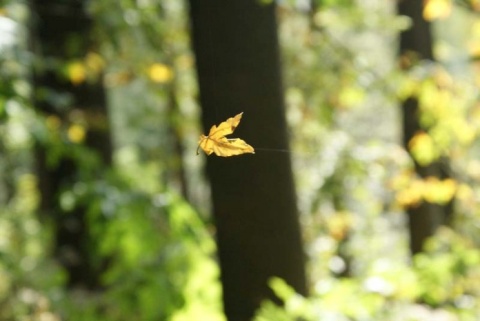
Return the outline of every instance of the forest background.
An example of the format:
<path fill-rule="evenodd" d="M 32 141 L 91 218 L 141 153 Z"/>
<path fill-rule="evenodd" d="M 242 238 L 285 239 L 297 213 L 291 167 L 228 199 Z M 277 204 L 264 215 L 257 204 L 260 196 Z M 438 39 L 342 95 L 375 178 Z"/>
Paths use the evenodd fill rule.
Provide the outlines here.
<path fill-rule="evenodd" d="M 228 320 L 233 321 L 342 320 L 478 320 L 480 316 L 480 145 L 479 62 L 480 52 L 479 0 L 310 0 L 189 0 L 124 0 L 120 1 L 2 0 L 0 10 L 0 320 Z M 200 134 L 241 111 L 245 114 L 235 134 L 252 145 L 257 153 L 226 158 L 195 154 Z"/>

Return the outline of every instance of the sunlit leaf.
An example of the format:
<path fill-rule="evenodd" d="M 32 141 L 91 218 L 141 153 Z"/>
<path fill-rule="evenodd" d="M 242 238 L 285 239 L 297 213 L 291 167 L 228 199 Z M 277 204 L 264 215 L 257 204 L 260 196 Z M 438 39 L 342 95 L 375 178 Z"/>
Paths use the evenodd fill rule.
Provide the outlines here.
<path fill-rule="evenodd" d="M 83 63 L 78 61 L 74 61 L 74 62 L 69 63 L 66 70 L 68 79 L 75 85 L 78 85 L 82 83 L 86 80 L 87 75 L 87 71 Z"/>
<path fill-rule="evenodd" d="M 342 90 L 341 91 L 339 95 L 339 100 L 340 106 L 345 107 L 353 107 L 363 102 L 365 98 L 365 92 L 362 88 L 353 86 L 350 86 L 346 87 Z"/>
<path fill-rule="evenodd" d="M 395 196 L 396 201 L 400 206 L 405 207 L 410 207 L 415 206 L 421 203 L 423 198 L 423 194 L 424 186 L 423 182 L 420 180 L 414 180 L 404 188 L 399 191 Z"/>
<path fill-rule="evenodd" d="M 348 233 L 352 225 L 352 215 L 348 212 L 338 212 L 326 221 L 329 232 L 332 237 L 338 241 L 344 239 Z"/>
<path fill-rule="evenodd" d="M 452 4 L 451 0 L 424 0 L 423 16 L 425 20 L 430 21 L 437 19 L 442 19 L 447 17 L 451 14 L 452 8 Z"/>
<path fill-rule="evenodd" d="M 278 277 L 273 277 L 268 281 L 269 285 L 273 290 L 277 296 L 283 300 L 287 300 L 291 297 L 295 295 L 295 292 L 293 288 L 289 285 L 282 279 Z"/>
<path fill-rule="evenodd" d="M 435 177 L 428 177 L 424 182 L 423 197 L 427 202 L 441 204 L 445 204 L 452 200 L 455 194 L 457 187 L 457 183 L 453 179 L 449 179 L 441 180 Z"/>
<path fill-rule="evenodd" d="M 68 130 L 67 134 L 70 141 L 74 143 L 80 143 L 84 141 L 86 134 L 85 128 L 83 126 L 76 124 L 72 124 L 68 129 Z"/>
<path fill-rule="evenodd" d="M 234 117 L 228 119 L 224 122 L 220 123 L 217 128 L 215 124 L 211 128 L 208 136 L 201 135 L 199 142 L 199 147 L 208 155 L 214 153 L 218 156 L 226 157 L 248 153 L 254 154 L 254 148 L 246 143 L 244 140 L 236 138 L 228 139 L 225 136 L 233 133 L 236 128 L 239 124 L 243 114 L 242 112 Z M 198 149 L 197 154 L 198 156 Z"/>
<path fill-rule="evenodd" d="M 159 63 L 155 63 L 150 66 L 148 70 L 148 74 L 151 80 L 157 83 L 165 83 L 171 80 L 173 76 L 173 72 L 171 68 L 166 65 Z"/>
<path fill-rule="evenodd" d="M 428 177 L 424 179 L 413 179 L 406 185 L 399 189 L 396 195 L 396 200 L 399 205 L 403 207 L 410 207 L 415 206 L 424 201 L 435 204 L 445 204 L 452 200 L 458 189 L 458 185 L 456 181 L 452 179 L 446 179 L 442 180 L 435 177 Z"/>
<path fill-rule="evenodd" d="M 430 164 L 439 157 L 439 153 L 431 136 L 424 132 L 419 132 L 412 137 L 408 144 L 409 149 L 415 159 L 419 164 L 424 166 Z"/>

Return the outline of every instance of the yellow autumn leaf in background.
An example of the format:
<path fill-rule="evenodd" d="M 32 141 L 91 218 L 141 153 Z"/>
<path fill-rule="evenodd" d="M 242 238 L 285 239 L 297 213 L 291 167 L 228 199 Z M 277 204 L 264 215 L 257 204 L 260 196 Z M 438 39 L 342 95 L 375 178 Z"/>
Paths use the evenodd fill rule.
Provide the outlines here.
<path fill-rule="evenodd" d="M 437 19 L 442 19 L 447 17 L 451 14 L 452 8 L 452 0 L 424 0 L 423 16 L 425 20 L 430 21 Z"/>
<path fill-rule="evenodd" d="M 423 198 L 424 184 L 422 180 L 412 180 L 409 184 L 397 192 L 395 197 L 398 204 L 405 207 L 415 206 L 421 202 Z"/>
<path fill-rule="evenodd" d="M 435 177 L 427 177 L 424 182 L 424 187 L 423 196 L 426 201 L 432 203 L 441 204 L 445 204 L 449 202 L 454 196 L 457 190 L 457 182 L 452 179 L 447 179 L 441 180 Z"/>
<path fill-rule="evenodd" d="M 396 178 L 397 181 L 402 180 L 401 185 L 393 186 L 397 191 L 395 198 L 398 204 L 403 207 L 414 207 L 424 201 L 434 204 L 445 204 L 452 200 L 453 198 L 459 190 L 459 184 L 454 180 L 449 178 L 447 179 L 438 179 L 440 178 L 430 176 L 423 179 L 411 177 L 409 182 L 407 177 L 403 175 Z M 466 196 L 468 191 L 463 191 Z"/>
<path fill-rule="evenodd" d="M 72 124 L 68 129 L 67 134 L 70 141 L 74 143 L 80 143 L 84 141 L 86 135 L 86 131 L 84 127 L 80 125 L 76 124 Z"/>
<path fill-rule="evenodd" d="M 246 143 L 244 140 L 236 138 L 230 139 L 226 138 L 227 135 L 232 134 L 240 122 L 243 112 L 233 117 L 228 119 L 217 126 L 213 124 L 207 137 L 202 134 L 199 141 L 199 148 L 203 149 L 208 156 L 214 153 L 218 156 L 226 157 L 248 153 L 254 154 L 254 148 Z M 198 154 L 198 148 L 197 150 L 197 156 Z"/>
<path fill-rule="evenodd" d="M 329 235 L 338 241 L 342 240 L 345 238 L 352 226 L 353 221 L 351 213 L 345 211 L 341 211 L 336 213 L 326 221 L 326 223 L 329 233 Z"/>
<path fill-rule="evenodd" d="M 437 147 L 434 141 L 430 135 L 425 132 L 417 132 L 411 139 L 408 144 L 409 149 L 411 153 L 415 159 L 420 165 L 425 166 L 431 163 L 439 157 L 439 152 Z"/>
<path fill-rule="evenodd" d="M 85 67 L 82 62 L 78 61 L 72 61 L 74 62 L 70 62 L 67 66 L 67 75 L 69 80 L 75 85 L 77 85 L 83 83 L 86 79 L 87 75 L 87 71 Z"/>
<path fill-rule="evenodd" d="M 365 97 L 365 92 L 362 88 L 353 86 L 350 86 L 343 88 L 340 92 L 338 99 L 339 104 L 341 107 L 348 108 L 356 106 L 360 104 L 364 101 Z"/>
<path fill-rule="evenodd" d="M 148 74 L 151 80 L 157 83 L 164 83 L 170 81 L 173 77 L 173 73 L 172 69 L 168 66 L 160 63 L 155 63 L 150 66 L 148 70 Z"/>

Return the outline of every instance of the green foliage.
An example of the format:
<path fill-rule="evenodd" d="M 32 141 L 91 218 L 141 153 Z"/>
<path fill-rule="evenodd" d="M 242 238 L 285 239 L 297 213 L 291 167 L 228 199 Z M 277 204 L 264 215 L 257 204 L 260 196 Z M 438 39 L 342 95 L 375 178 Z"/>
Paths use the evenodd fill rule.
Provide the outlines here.
<path fill-rule="evenodd" d="M 270 284 L 284 305 L 278 306 L 271 302 L 264 302 L 255 320 L 415 320 L 474 320 L 479 317 L 478 294 L 465 285 L 476 286 L 478 251 L 478 211 L 473 200 L 478 192 L 478 175 L 470 176 L 466 167 L 477 173 L 478 144 L 475 139 L 478 132 L 477 112 L 478 82 L 468 76 L 472 66 L 450 61 L 438 63 L 411 61 L 415 66 L 408 72 L 397 68 L 396 52 L 390 52 L 381 45 L 392 41 L 392 36 L 408 26 L 408 20 L 390 15 L 392 11 L 379 1 L 365 6 L 360 3 L 342 6 L 324 6 L 306 15 L 287 5 L 282 7 L 281 32 L 286 63 L 287 111 L 291 126 L 299 200 L 310 263 L 312 294 L 306 299 L 276 280 Z M 426 246 L 425 253 L 417 255 L 409 265 L 404 217 L 400 212 L 407 206 L 416 206 L 424 200 L 442 205 L 455 200 L 455 215 L 451 226 L 458 232 L 442 229 Z M 399 146 L 398 116 L 394 115 L 395 106 L 408 97 L 419 98 L 422 130 L 412 142 L 408 151 Z M 406 152 L 410 153 L 422 166 L 449 158 L 451 179 L 418 179 L 412 169 L 412 161 Z M 435 34 L 444 46 L 450 46 L 447 34 Z"/>
<path fill-rule="evenodd" d="M 47 250 L 44 245 L 48 242 L 48 234 L 42 227 L 35 214 L 35 210 L 38 200 L 35 177 L 28 173 L 23 173 L 16 177 L 13 195 L 0 212 L 0 320 L 19 320 L 29 315 L 35 318 L 45 317 L 53 315 L 49 291 L 52 295 L 55 288 L 63 282 L 62 272 L 56 266 L 47 260 Z"/>
<path fill-rule="evenodd" d="M 205 229 L 204 224 L 192 207 L 174 193 L 166 191 L 162 192 L 155 172 L 159 169 L 155 166 L 133 166 L 129 164 L 118 169 L 118 174 L 113 174 L 111 178 L 104 181 L 97 181 L 92 185 L 72 191 L 75 203 L 88 202 L 88 218 L 92 236 L 96 244 L 92 245 L 91 252 L 95 257 L 108 259 L 108 266 L 103 276 L 103 284 L 110 290 L 96 297 L 90 297 L 85 293 L 79 298 L 73 300 L 66 298 L 62 301 L 62 314 L 71 315 L 74 320 L 94 319 L 129 320 L 136 317 L 146 320 L 186 320 L 193 314 L 202 317 L 221 320 L 219 300 L 218 268 L 213 259 L 215 245 Z M 78 299 L 87 301 L 79 305 Z"/>
<path fill-rule="evenodd" d="M 189 66 L 185 26 L 177 27 L 185 18 L 175 1 L 139 8 L 122 8 L 115 12 L 117 2 L 110 3 L 101 19 L 99 8 L 93 8 L 103 24 L 112 20 L 139 17 L 145 22 L 133 37 L 140 35 L 150 37 L 152 45 L 158 46 L 158 40 L 173 36 L 175 41 L 182 38 L 181 45 L 175 44 L 183 59 L 177 60 L 179 85 L 150 95 L 151 101 L 139 106 L 162 104 L 162 108 L 138 109 L 136 122 L 123 122 L 112 135 L 119 138 L 114 169 L 101 168 L 99 157 L 85 145 L 85 134 L 88 124 L 83 115 L 73 111 L 67 121 L 52 115 L 46 117 L 36 114 L 30 106 L 31 85 L 27 76 L 31 62 L 22 42 L 11 48 L 1 47 L 0 116 L 0 203 L 0 320 L 167 320 L 180 321 L 196 319 L 222 320 L 218 266 L 215 260 L 215 244 L 203 217 L 172 187 L 179 178 L 169 173 L 171 160 L 178 155 L 162 153 L 171 141 L 160 137 L 168 137 L 168 131 L 161 131 L 162 125 L 171 121 L 151 122 L 153 130 L 127 136 L 140 124 L 165 115 L 171 90 L 182 93 L 184 102 L 192 92 L 192 72 Z M 73 161 L 79 169 L 70 185 L 65 185 L 57 196 L 61 210 L 67 215 L 75 208 L 84 208 L 88 227 L 88 259 L 102 271 L 101 288 L 94 291 L 81 288 L 67 289 L 67 274 L 55 259 L 54 247 L 56 223 L 45 213 L 39 214 L 39 193 L 34 161 L 34 141 L 47 151 L 49 168 L 55 169 L 63 157 Z M 148 63 L 126 58 L 129 64 L 111 63 L 110 85 L 124 85 L 115 70 L 118 66 L 143 69 L 143 73 L 121 99 L 135 92 L 143 99 L 151 88 L 158 90 L 154 82 L 171 80 L 171 76 L 153 77 L 149 67 L 155 60 L 171 65 L 170 59 L 142 46 L 127 44 L 122 54 L 148 58 Z M 90 53 L 84 59 L 54 64 L 53 68 L 76 85 L 88 80 L 93 74 L 96 78 L 104 60 L 96 54 Z M 69 94 L 45 88 L 37 92 L 56 106 L 69 110 L 72 102 Z M 123 51 L 111 44 L 134 41 L 119 28 L 110 34 L 112 42 L 104 42 L 103 54 L 116 56 Z M 123 113 L 128 117 L 129 104 L 124 101 L 119 112 L 112 112 L 112 118 L 117 119 Z M 164 5 L 168 7 L 169 23 L 165 27 L 158 14 L 162 14 Z M 13 18 L 15 10 L 8 7 L 5 11 Z M 15 26 L 20 31 L 22 18 Z"/>
<path fill-rule="evenodd" d="M 480 270 L 479 266 L 480 260 L 480 254 L 478 250 L 471 240 L 463 236 L 457 234 L 449 229 L 443 228 L 438 232 L 436 237 L 431 239 L 426 245 L 426 249 L 425 253 L 418 254 L 415 258 L 414 265 L 417 271 L 422 290 L 420 295 L 421 299 L 430 305 L 435 306 L 452 306 L 453 309 L 464 309 L 467 304 L 467 310 L 478 311 L 480 301 L 477 302 L 479 296 L 478 277 Z"/>
<path fill-rule="evenodd" d="M 33 139 L 31 130 L 37 123 L 37 118 L 29 107 L 30 85 L 26 78 L 30 58 L 25 49 L 25 43 L 16 40 L 26 35 L 26 28 L 19 27 L 18 23 L 25 19 L 25 7 L 15 2 L 6 1 L 2 8 L 6 16 L 1 15 L 0 20 L 3 36 L 0 51 L 0 160 L 0 320 L 20 320 L 29 317 L 33 320 L 44 318 L 55 319 L 50 296 L 64 280 L 61 271 L 48 258 L 49 231 L 51 227 L 41 223 L 36 213 L 39 201 L 37 186 L 37 179 L 32 170 L 32 145 Z"/>
<path fill-rule="evenodd" d="M 283 307 L 268 301 L 264 303 L 255 317 L 254 321 L 287 320 L 435 320 L 441 317 L 454 320 L 475 320 L 480 312 L 480 297 L 478 293 L 478 282 L 480 254 L 468 239 L 448 229 L 444 228 L 426 244 L 426 251 L 415 256 L 412 266 L 405 265 L 385 266 L 386 262 L 380 263 L 366 275 L 361 277 L 339 279 L 330 277 L 324 279 L 314 288 L 314 292 L 307 298 L 299 295 L 282 280 L 274 277 L 270 282 L 270 286 L 283 303 Z"/>
<path fill-rule="evenodd" d="M 29 173 L 19 173 L 10 199 L 0 213 L 0 245 L 0 276 L 2 280 L 0 290 L 0 319 L 20 319 L 27 316 L 34 318 L 49 317 L 56 319 L 58 315 L 69 316 L 69 320 L 128 320 L 140 316 L 142 320 L 172 319 L 177 321 L 190 320 L 192 315 L 211 320 L 222 320 L 219 296 L 218 268 L 214 260 L 215 245 L 198 214 L 191 206 L 173 192 L 165 190 L 159 183 L 157 165 L 135 165 L 130 162 L 135 153 L 123 153 L 117 173 L 111 173 L 102 179 L 86 183 L 78 182 L 70 189 L 66 189 L 60 197 L 65 211 L 79 205 L 85 206 L 91 233 L 90 255 L 97 260 L 108 259 L 109 265 L 103 276 L 103 284 L 110 290 L 94 294 L 83 291 L 68 293 L 61 288 L 66 279 L 62 269 L 49 259 L 50 230 L 41 225 L 36 215 L 38 196 L 35 176 Z M 5 126 L 15 121 L 13 116 Z"/>

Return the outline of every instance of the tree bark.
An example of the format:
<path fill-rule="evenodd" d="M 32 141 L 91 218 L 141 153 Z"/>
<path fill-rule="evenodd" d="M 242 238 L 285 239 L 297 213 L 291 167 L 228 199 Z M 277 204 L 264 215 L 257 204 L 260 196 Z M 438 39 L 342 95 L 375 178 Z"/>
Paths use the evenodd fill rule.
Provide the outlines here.
<path fill-rule="evenodd" d="M 250 319 L 263 299 L 274 298 L 267 285 L 268 278 L 279 275 L 301 293 L 306 294 L 306 284 L 301 236 L 297 212 L 295 191 L 289 153 L 258 151 L 253 155 L 244 155 L 228 158 L 210 156 L 207 160 L 207 171 L 211 185 L 214 216 L 217 228 L 217 237 L 224 295 L 224 308 L 229 321 L 245 321 Z M 257 0 L 190 0 L 193 43 L 196 59 L 202 109 L 203 127 L 207 133 L 211 126 L 244 111 L 243 118 L 233 137 L 241 137 L 254 147 L 264 147 L 288 151 L 287 127 L 285 117 L 275 13 L 275 5 L 262 5 Z"/>
<path fill-rule="evenodd" d="M 38 112 L 46 117 L 54 116 L 61 120 L 62 124 L 68 124 L 74 113 L 81 113 L 86 120 L 88 126 L 84 145 L 98 154 L 103 165 L 88 177 L 92 179 L 111 163 L 112 151 L 106 106 L 106 97 L 101 77 L 95 80 L 74 84 L 63 75 L 61 69 L 69 59 L 83 59 L 92 46 L 91 36 L 92 22 L 84 7 L 85 1 L 35 0 L 31 2 L 34 21 L 31 34 L 32 47 L 36 55 L 36 67 L 33 74 L 34 94 L 34 104 Z M 65 213 L 60 204 L 60 194 L 66 188 L 71 188 L 82 177 L 80 164 L 76 158 L 64 154 L 55 166 L 48 164 L 48 149 L 39 142 L 36 147 L 37 169 L 41 200 L 40 209 L 44 219 L 51 221 L 55 227 L 55 253 L 57 258 L 67 271 L 69 287 L 97 288 L 99 284 L 99 268 L 91 259 L 89 233 L 85 206 L 77 206 L 71 211 Z M 44 95 L 47 90 L 55 95 L 68 95 L 71 100 L 68 104 L 58 104 Z"/>
<path fill-rule="evenodd" d="M 411 53 L 417 54 L 419 59 L 434 60 L 432 48 L 432 39 L 429 22 L 425 21 L 422 15 L 423 5 L 422 1 L 412 0 L 401 0 L 398 4 L 398 10 L 399 14 L 407 16 L 411 18 L 413 24 L 411 28 L 401 33 L 400 42 L 400 56 L 407 55 Z M 428 237 L 432 236 L 437 228 L 446 221 L 450 209 L 450 205 L 443 206 L 426 202 L 425 201 L 418 206 L 408 209 L 411 254 L 414 254 L 422 251 L 424 242 Z M 418 100 L 414 97 L 410 97 L 404 101 L 402 108 L 403 116 L 403 132 L 404 134 L 403 143 L 407 151 L 409 142 L 416 133 L 422 129 L 419 122 L 419 112 Z M 426 166 L 423 166 L 415 162 L 415 169 L 418 175 L 423 178 L 430 176 L 442 178 L 446 177 L 440 162 L 434 162 Z"/>

